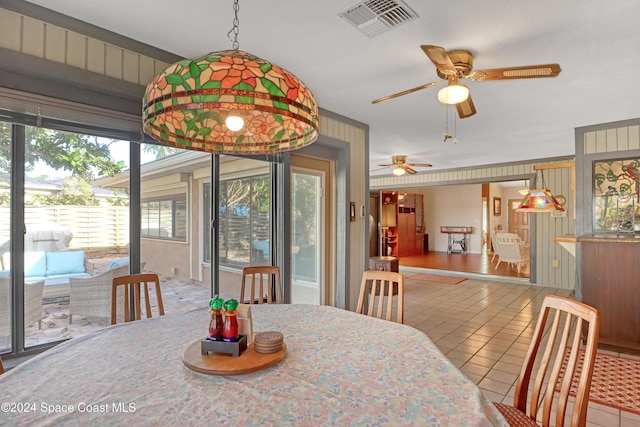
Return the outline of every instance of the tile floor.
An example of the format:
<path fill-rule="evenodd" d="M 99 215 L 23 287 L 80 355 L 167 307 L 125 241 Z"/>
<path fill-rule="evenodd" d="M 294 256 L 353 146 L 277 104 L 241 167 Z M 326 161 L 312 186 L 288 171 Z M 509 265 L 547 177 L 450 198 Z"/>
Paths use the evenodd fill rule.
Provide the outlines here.
<path fill-rule="evenodd" d="M 402 270 L 406 277 L 405 290 L 405 323 L 426 333 L 442 352 L 492 400 L 512 404 L 514 387 L 537 317 L 542 299 L 548 292 L 568 297 L 570 291 L 529 285 L 524 279 L 506 279 L 493 276 L 474 276 L 456 286 L 423 281 L 410 278 L 418 271 L 443 275 L 442 271 L 409 268 Z M 43 329 L 39 332 L 36 325 L 29 329 L 27 336 L 35 343 L 52 334 L 72 336 L 106 326 L 105 320 L 75 317 L 72 325 L 68 324 L 64 303 L 49 306 L 49 317 L 43 321 Z M 167 314 L 206 306 L 209 297 L 208 289 L 194 285 L 186 285 L 170 280 L 163 282 L 163 298 Z M 640 416 L 596 404 L 590 404 L 587 421 L 587 426 L 625 427 L 640 426 Z M 48 320 L 56 325 L 47 324 Z"/>
<path fill-rule="evenodd" d="M 569 296 L 569 291 L 517 283 L 500 282 L 484 279 L 469 279 L 457 285 L 440 284 L 413 280 L 408 272 L 405 282 L 405 323 L 426 333 L 444 354 L 493 401 L 512 404 L 516 381 L 536 322 L 542 300 L 547 293 Z M 590 403 L 587 418 L 587 426 L 625 427 L 640 426 L 640 416 L 601 405 Z"/>

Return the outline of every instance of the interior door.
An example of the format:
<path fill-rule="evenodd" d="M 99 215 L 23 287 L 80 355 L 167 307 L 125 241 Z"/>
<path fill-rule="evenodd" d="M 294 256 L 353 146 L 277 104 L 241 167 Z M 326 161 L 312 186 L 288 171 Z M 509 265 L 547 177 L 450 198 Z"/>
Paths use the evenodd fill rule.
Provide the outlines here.
<path fill-rule="evenodd" d="M 518 234 L 521 238 L 525 245 L 529 246 L 530 240 L 530 236 L 529 213 L 515 211 L 520 204 L 520 200 L 514 199 L 509 199 L 508 204 L 509 208 L 508 217 L 508 232 Z"/>

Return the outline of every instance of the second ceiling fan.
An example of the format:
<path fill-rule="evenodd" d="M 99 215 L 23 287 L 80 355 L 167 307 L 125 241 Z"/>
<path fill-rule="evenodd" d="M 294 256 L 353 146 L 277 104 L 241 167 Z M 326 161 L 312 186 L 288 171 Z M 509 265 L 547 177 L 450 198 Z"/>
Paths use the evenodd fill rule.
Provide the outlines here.
<path fill-rule="evenodd" d="M 447 51 L 442 47 L 430 45 L 420 45 L 423 51 L 435 65 L 437 73 L 442 80 L 433 82 L 374 100 L 371 103 L 375 104 L 438 85 L 447 80 L 447 86 L 439 91 L 438 96 L 440 102 L 447 104 L 455 104 L 460 118 L 467 118 L 477 113 L 467 87 L 460 83 L 460 79 L 467 78 L 477 81 L 552 77 L 556 77 L 561 71 L 559 64 L 547 64 L 478 70 L 472 71 L 473 65 L 473 56 L 469 50 L 455 50 Z"/>
<path fill-rule="evenodd" d="M 378 164 L 383 168 L 392 167 L 394 168 L 392 173 L 395 175 L 402 175 L 406 173 L 413 174 L 418 172 L 411 167 L 432 167 L 432 165 L 427 163 L 407 163 L 407 155 L 393 155 L 391 164 Z"/>

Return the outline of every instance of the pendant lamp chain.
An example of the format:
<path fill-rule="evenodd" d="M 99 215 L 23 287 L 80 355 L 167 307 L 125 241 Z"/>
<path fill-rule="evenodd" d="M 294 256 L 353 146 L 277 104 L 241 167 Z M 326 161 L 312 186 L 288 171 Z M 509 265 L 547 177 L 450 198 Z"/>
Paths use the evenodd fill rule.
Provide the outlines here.
<path fill-rule="evenodd" d="M 233 9 L 234 9 L 234 13 L 233 28 L 229 31 L 227 35 L 229 39 L 232 43 L 232 49 L 237 51 L 239 48 L 238 36 L 239 34 L 239 20 L 238 16 L 239 8 L 239 0 L 234 0 Z M 233 32 L 233 38 L 230 36 Z"/>

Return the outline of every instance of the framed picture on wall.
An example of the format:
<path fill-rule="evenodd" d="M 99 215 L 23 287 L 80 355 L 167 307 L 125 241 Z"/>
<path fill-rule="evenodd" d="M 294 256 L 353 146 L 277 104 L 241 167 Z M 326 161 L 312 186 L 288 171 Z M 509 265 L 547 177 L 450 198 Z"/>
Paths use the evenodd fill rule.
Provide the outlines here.
<path fill-rule="evenodd" d="M 497 197 L 494 197 L 493 200 L 493 215 L 496 216 L 500 216 L 501 214 L 501 206 L 502 208 L 501 198 Z"/>

